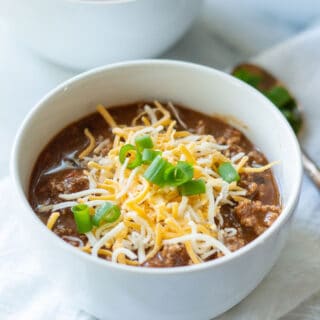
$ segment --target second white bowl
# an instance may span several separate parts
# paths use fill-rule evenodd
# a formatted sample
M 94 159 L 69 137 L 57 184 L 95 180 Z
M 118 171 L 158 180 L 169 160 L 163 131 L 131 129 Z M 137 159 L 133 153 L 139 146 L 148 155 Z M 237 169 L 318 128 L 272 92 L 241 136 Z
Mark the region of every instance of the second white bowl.
M 75 69 L 86 69 L 105 64 L 130 59 L 152 58 L 158 55 L 176 42 L 190 26 L 194 18 L 198 13 L 202 0 L 120 0 L 115 1 L 103 0 L 98 1 L 90 0 L 85 1 L 73 0 L 11 0 L 0 2 L 0 14 L 6 20 L 10 27 L 20 39 L 44 57 L 57 63 Z

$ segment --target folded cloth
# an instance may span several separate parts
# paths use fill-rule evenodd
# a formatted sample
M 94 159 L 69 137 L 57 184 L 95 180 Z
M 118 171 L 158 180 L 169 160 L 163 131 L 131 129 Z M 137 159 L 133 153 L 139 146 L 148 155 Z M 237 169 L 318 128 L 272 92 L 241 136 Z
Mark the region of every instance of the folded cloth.
M 0 319 L 26 319 L 41 320 L 45 319 L 92 320 L 92 317 L 71 304 L 60 288 L 58 283 L 53 283 L 48 275 L 41 269 L 40 265 L 34 257 L 34 249 L 29 246 L 28 234 L 19 221 L 19 217 L 16 213 L 19 208 L 16 204 L 10 178 L 0 181 Z M 248 320 L 253 319 L 276 319 L 285 314 L 320 289 L 320 200 L 319 193 L 305 176 L 300 201 L 293 223 L 292 232 L 279 260 L 264 281 L 248 297 L 235 307 L 218 318 L 219 320 L 238 319 Z M 315 159 L 320 160 L 320 146 L 317 140 L 320 133 L 320 126 L 316 125 L 320 118 L 320 97 L 317 91 L 320 85 L 320 28 L 307 32 L 265 53 L 254 60 L 272 71 L 287 83 L 304 107 L 307 128 L 303 136 L 303 143 L 308 151 Z

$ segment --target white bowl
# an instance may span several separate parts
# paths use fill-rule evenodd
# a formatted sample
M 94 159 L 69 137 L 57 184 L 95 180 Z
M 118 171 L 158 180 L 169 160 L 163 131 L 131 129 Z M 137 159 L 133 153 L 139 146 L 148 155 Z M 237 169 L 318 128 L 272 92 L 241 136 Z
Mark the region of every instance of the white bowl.
M 80 75 L 66 82 L 51 92 L 39 102 L 28 116 L 20 129 L 15 142 L 11 164 L 18 201 L 23 203 L 21 214 L 22 221 L 36 240 L 38 246 L 42 246 L 44 255 L 41 260 L 51 277 L 65 284 L 65 289 L 79 306 L 102 319 L 165 319 L 198 320 L 211 318 L 225 311 L 240 301 L 256 287 L 272 267 L 279 255 L 286 238 L 290 219 L 297 202 L 300 190 L 302 171 L 299 147 L 295 135 L 279 111 L 260 93 L 236 79 L 224 73 L 204 66 L 174 61 L 147 60 L 117 64 L 96 69 Z M 104 260 L 95 258 L 72 247 L 56 236 L 46 228 L 33 212 L 26 198 L 31 172 L 36 159 L 43 148 L 54 135 L 68 124 L 95 110 L 96 104 L 115 105 L 144 100 L 156 99 L 163 101 L 169 100 L 208 114 L 217 113 L 234 116 L 247 125 L 243 131 L 267 156 L 269 160 L 280 160 L 281 164 L 275 167 L 274 172 L 280 187 L 283 207 L 283 212 L 273 225 L 258 238 L 232 255 L 198 265 L 175 268 L 151 269 L 113 264 Z
M 27 0 L 10 0 L 0 2 L 0 15 L 6 20 L 10 29 L 14 31 L 23 42 L 43 56 L 56 63 L 76 69 L 86 69 L 110 63 L 131 59 L 151 58 L 160 54 L 177 41 L 190 26 L 198 12 L 203 0 L 97 0 Z

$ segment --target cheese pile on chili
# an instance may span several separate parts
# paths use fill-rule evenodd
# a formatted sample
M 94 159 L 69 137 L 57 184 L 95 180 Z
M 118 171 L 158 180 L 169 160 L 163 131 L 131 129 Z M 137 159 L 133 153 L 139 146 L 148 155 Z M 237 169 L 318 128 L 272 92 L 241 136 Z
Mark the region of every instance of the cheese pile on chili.
M 193 264 L 204 261 L 215 254 L 226 255 L 231 253 L 224 243 L 225 237 L 236 235 L 237 230 L 233 228 L 223 228 L 223 218 L 219 211 L 223 204 L 234 204 L 244 199 L 246 191 L 237 184 L 240 172 L 260 172 L 270 168 L 273 164 L 253 168 L 245 165 L 249 158 L 241 152 L 230 159 L 223 155 L 220 151 L 228 149 L 228 145 L 219 145 L 212 135 L 203 135 L 190 133 L 171 103 L 168 106 L 177 120 L 172 119 L 170 112 L 155 100 L 153 108 L 145 104 L 144 109 L 133 121 L 131 126 L 124 126 L 116 123 L 107 110 L 101 104 L 96 109 L 112 129 L 114 137 L 112 147 L 106 156 L 101 156 L 101 151 L 109 141 L 103 141 L 97 145 L 95 139 L 87 128 L 84 133 L 88 139 L 88 147 L 80 153 L 79 158 L 85 162 L 87 168 L 85 172 L 89 181 L 89 189 L 70 194 L 63 194 L 59 196 L 64 202 L 42 207 L 41 211 L 53 211 L 48 221 L 48 227 L 52 228 L 59 215 L 59 210 L 71 207 L 76 220 L 78 216 L 83 219 L 82 226 L 78 226 L 78 232 L 87 234 L 88 242 L 80 248 L 95 256 L 105 256 L 114 262 L 132 265 L 141 265 L 156 254 L 164 245 L 183 244 Z M 164 180 L 160 183 L 157 179 L 152 179 L 156 173 L 147 174 L 156 159 L 171 166 L 171 183 Z M 188 171 L 189 179 L 180 185 L 174 179 L 178 165 Z M 144 155 L 143 142 L 138 149 L 139 138 L 144 138 L 145 147 L 149 142 L 149 154 L 154 156 L 147 161 L 140 161 Z M 183 189 L 189 181 L 199 181 L 200 189 Z M 230 167 L 234 177 L 229 179 L 223 173 L 223 166 Z M 187 130 L 183 131 L 176 130 L 176 121 Z M 105 219 L 106 211 L 111 219 Z M 86 210 L 89 217 L 83 216 Z M 133 165 L 138 158 L 139 162 Z

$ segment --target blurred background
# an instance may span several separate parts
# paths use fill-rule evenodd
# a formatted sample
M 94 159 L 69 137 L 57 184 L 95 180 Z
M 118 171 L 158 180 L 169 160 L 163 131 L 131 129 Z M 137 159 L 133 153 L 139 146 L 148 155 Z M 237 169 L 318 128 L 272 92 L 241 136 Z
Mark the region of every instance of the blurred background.
M 13 0 L 7 1 L 1 0 L 0 5 L 0 117 L 1 121 L 0 132 L 1 137 L 0 178 L 8 174 L 8 161 L 11 147 L 16 130 L 27 112 L 45 93 L 64 80 L 88 68 L 106 63 L 128 59 L 158 57 L 190 61 L 224 69 L 237 63 L 246 60 L 302 31 L 319 23 L 320 19 L 320 0 L 284 0 L 280 1 L 240 0 L 204 0 L 152 0 L 123 1 L 67 0 Z

